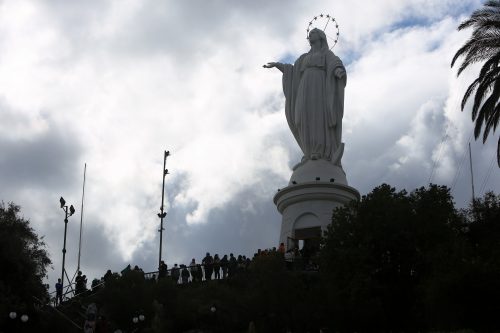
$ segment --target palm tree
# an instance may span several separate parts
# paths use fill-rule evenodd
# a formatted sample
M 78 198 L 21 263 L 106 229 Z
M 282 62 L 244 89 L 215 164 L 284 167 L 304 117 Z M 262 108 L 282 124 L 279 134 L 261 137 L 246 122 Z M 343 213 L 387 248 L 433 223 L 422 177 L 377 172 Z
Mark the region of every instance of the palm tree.
M 474 135 L 477 140 L 483 129 L 483 144 L 492 130 L 495 131 L 500 119 L 500 106 L 499 102 L 500 98 L 500 0 L 488 0 L 481 9 L 476 10 L 470 17 L 459 25 L 458 30 L 460 30 L 472 27 L 473 31 L 471 38 L 457 51 L 451 63 L 452 68 L 459 57 L 464 56 L 464 60 L 458 70 L 457 77 L 461 74 L 465 68 L 472 64 L 484 61 L 478 77 L 469 86 L 462 100 L 461 106 L 462 112 L 470 96 L 475 92 L 474 101 L 472 111 L 472 120 L 475 121 Z M 497 163 L 500 168 L 500 136 L 497 147 Z

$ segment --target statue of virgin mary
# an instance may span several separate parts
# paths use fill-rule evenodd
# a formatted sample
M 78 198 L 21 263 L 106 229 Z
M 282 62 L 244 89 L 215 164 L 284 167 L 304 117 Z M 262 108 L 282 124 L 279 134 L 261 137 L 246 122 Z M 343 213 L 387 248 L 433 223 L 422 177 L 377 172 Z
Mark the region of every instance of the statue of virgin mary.
M 283 89 L 286 100 L 285 114 L 289 127 L 304 155 L 299 165 L 311 160 L 325 160 L 341 168 L 341 161 L 344 146 L 341 141 L 342 123 L 344 103 L 344 90 L 346 83 L 346 71 L 341 60 L 329 48 L 326 35 L 322 30 L 312 29 L 309 34 L 310 51 L 300 56 L 293 65 L 273 62 L 264 65 L 265 68 L 277 67 L 283 74 Z

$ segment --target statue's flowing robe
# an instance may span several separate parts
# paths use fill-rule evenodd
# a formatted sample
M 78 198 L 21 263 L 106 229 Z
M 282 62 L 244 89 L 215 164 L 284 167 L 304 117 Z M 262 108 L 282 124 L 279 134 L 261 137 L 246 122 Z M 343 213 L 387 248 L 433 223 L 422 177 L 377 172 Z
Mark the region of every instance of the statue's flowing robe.
M 285 112 L 288 124 L 295 138 L 304 154 L 303 160 L 312 159 L 325 159 L 339 166 L 343 151 L 343 145 L 341 141 L 342 123 L 344 103 L 344 90 L 346 83 L 346 76 L 339 80 L 334 74 L 336 69 L 340 67 L 345 70 L 341 60 L 329 50 L 325 50 L 314 53 L 310 52 L 302 55 L 295 61 L 294 65 L 286 64 L 283 70 L 283 88 L 286 99 Z

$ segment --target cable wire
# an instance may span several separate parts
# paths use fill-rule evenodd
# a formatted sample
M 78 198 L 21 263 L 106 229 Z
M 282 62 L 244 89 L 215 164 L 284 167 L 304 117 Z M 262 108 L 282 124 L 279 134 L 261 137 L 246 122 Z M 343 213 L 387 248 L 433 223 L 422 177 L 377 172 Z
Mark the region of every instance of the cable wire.
M 496 157 L 497 156 L 493 155 L 486 173 L 480 188 L 480 192 L 478 193 L 483 193 L 483 191 L 484 191 L 491 173 L 493 169 L 494 164 Z
M 447 140 L 449 136 L 448 135 L 448 131 L 449 127 L 448 127 L 440 143 L 438 153 L 437 159 L 435 160 L 434 161 L 431 171 L 428 181 L 428 183 L 431 183 L 431 181 L 435 173 L 436 167 L 438 164 L 441 158 L 441 155 L 444 144 Z

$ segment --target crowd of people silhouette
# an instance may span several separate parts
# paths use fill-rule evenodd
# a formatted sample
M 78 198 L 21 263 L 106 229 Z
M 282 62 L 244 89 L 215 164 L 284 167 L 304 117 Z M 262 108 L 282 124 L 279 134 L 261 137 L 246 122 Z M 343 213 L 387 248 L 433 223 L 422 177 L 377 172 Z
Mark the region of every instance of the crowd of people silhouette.
M 159 279 L 171 279 L 177 284 L 184 284 L 215 280 L 228 279 L 248 270 L 253 260 L 260 257 L 273 256 L 277 256 L 283 259 L 287 268 L 291 270 L 319 270 L 317 264 L 313 262 L 307 252 L 296 247 L 287 250 L 282 242 L 278 248 L 275 247 L 263 250 L 259 249 L 254 254 L 252 259 L 244 255 L 225 254 L 221 256 L 218 253 L 212 256 L 208 251 L 198 263 L 194 257 L 188 265 L 175 263 L 170 269 L 167 264 L 162 260 L 157 271 L 145 273 L 137 264 L 133 268 L 130 264 L 118 274 L 112 272 L 109 268 L 106 272 L 100 279 L 93 279 L 90 290 L 95 291 L 117 276 L 125 275 L 131 272 L 142 275 L 146 279 L 155 281 Z M 77 296 L 83 294 L 88 291 L 87 284 L 87 278 L 80 270 L 76 277 L 75 282 L 74 295 Z M 54 302 L 56 306 L 62 303 L 63 297 L 60 282 L 56 283 L 56 296 Z

